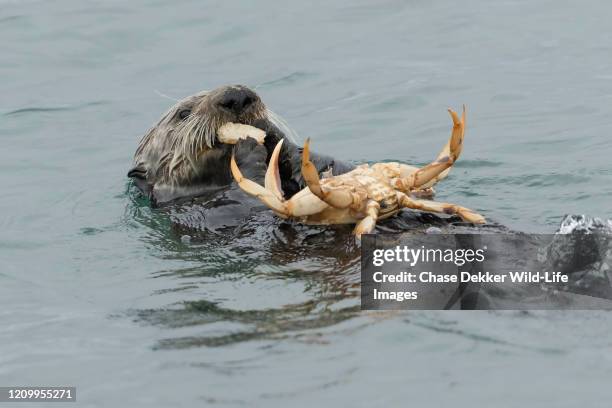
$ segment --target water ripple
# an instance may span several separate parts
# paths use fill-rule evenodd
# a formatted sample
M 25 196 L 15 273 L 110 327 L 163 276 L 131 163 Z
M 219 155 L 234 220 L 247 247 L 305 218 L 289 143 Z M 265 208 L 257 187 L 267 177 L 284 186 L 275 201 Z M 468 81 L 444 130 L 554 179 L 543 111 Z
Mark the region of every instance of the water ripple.
M 94 101 L 76 105 L 55 106 L 45 107 L 39 107 L 35 106 L 22 108 L 10 111 L 3 113 L 4 116 L 17 116 L 40 113 L 51 113 L 55 112 L 76 111 L 80 110 L 85 108 L 98 106 L 103 105 L 109 103 L 105 101 Z

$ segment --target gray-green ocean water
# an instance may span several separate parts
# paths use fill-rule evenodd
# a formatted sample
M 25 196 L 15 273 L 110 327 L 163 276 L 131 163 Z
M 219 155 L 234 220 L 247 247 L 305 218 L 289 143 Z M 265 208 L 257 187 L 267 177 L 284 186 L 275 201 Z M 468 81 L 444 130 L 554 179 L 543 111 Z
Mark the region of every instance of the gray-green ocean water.
M 75 385 L 81 407 L 295 406 L 328 405 L 349 406 L 609 406 L 612 365 L 611 315 L 607 312 L 420 312 L 382 315 L 358 312 L 358 259 L 353 253 L 282 254 L 282 240 L 258 252 L 218 237 L 202 241 L 182 239 L 174 233 L 165 214 L 152 210 L 130 190 L 126 174 L 140 136 L 178 98 L 230 82 L 249 85 L 302 136 L 311 137 L 316 150 L 355 161 L 395 159 L 421 164 L 433 158 L 450 133 L 446 107 L 469 106 L 465 151 L 452 174 L 438 189 L 438 198 L 465 204 L 516 230 L 553 233 L 565 213 L 610 217 L 612 193 L 612 29 L 612 4 L 605 1 L 514 1 L 492 2 L 408 1 L 268 2 L 188 1 L 0 1 L 0 385 Z M 279 225 L 272 218 L 266 239 L 276 238 Z

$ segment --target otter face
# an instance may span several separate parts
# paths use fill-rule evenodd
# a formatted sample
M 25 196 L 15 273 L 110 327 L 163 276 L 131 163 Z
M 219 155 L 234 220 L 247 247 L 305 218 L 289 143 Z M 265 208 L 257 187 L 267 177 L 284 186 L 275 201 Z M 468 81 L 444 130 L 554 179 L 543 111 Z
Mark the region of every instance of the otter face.
M 258 94 L 246 87 L 239 85 L 221 87 L 211 91 L 204 91 L 186 98 L 176 103 L 142 139 L 134 156 L 134 165 L 127 175 L 135 179 L 136 184 L 145 194 L 156 197 L 157 201 L 168 201 L 178 197 L 197 195 L 196 191 L 206 187 L 224 185 L 231 183 L 229 171 L 229 158 L 232 146 L 216 142 L 218 129 L 227 122 L 231 122 L 252 125 L 257 121 L 268 120 L 276 116 L 265 107 Z
M 191 107 L 191 112 L 177 127 L 177 132 L 185 135 L 191 144 L 190 149 L 199 151 L 204 147 L 212 148 L 215 143 L 217 131 L 224 123 L 231 122 L 251 125 L 257 120 L 266 118 L 266 108 L 257 94 L 245 86 L 237 85 L 218 88 L 206 94 Z M 183 116 L 188 113 L 185 108 Z

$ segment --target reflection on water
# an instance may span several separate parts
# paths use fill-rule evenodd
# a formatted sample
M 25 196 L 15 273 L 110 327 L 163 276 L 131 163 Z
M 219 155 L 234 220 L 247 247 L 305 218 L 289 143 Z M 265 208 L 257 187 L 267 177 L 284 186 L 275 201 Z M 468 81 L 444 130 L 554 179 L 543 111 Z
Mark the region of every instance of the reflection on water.
M 274 307 L 252 309 L 223 307 L 228 298 L 185 300 L 159 308 L 130 311 L 137 321 L 173 328 L 228 322 L 228 333 L 218 328 L 214 335 L 167 338 L 160 341 L 155 348 L 181 348 L 195 346 L 218 346 L 249 340 L 279 338 L 298 335 L 302 331 L 330 326 L 359 314 L 360 247 L 353 237 L 351 224 L 326 227 L 308 226 L 278 218 L 262 206 L 252 202 L 247 202 L 248 212 L 237 201 L 249 198 L 239 191 L 220 192 L 193 202 L 152 210 L 134 188 L 125 218 L 136 221 L 150 230 L 144 239 L 163 259 L 189 261 L 190 266 L 154 272 L 151 277 L 164 279 L 176 286 L 158 292 L 205 289 L 223 282 L 248 282 L 261 285 L 268 281 L 300 283 L 303 301 L 284 298 L 275 293 L 267 295 L 283 301 Z M 398 216 L 380 223 L 379 232 L 419 231 L 424 232 L 433 227 L 438 231 L 460 231 L 465 224 L 457 217 L 441 218 L 433 214 L 405 211 Z M 492 223 L 476 231 L 503 231 L 505 227 Z M 231 226 L 220 223 L 210 229 L 209 218 L 228 221 Z M 239 195 L 232 200 L 227 198 L 234 193 Z M 244 218 L 236 220 L 237 214 L 245 214 Z M 237 291 L 231 297 L 240 296 Z
M 191 336 L 162 339 L 155 348 L 180 348 L 196 346 L 221 346 L 242 341 L 297 336 L 301 331 L 333 325 L 358 314 L 360 250 L 351 233 L 351 226 L 341 226 L 330 228 L 301 226 L 284 221 L 274 216 L 268 211 L 256 211 L 236 227 L 220 227 L 215 230 L 203 229 L 195 221 L 219 215 L 227 201 L 221 200 L 214 207 L 208 203 L 186 204 L 176 207 L 153 210 L 134 191 L 126 216 L 146 226 L 151 232 L 146 240 L 147 244 L 155 246 L 165 259 L 189 260 L 192 266 L 154 272 L 152 278 L 164 278 L 178 287 L 166 290 L 183 290 L 213 285 L 218 282 L 247 280 L 254 284 L 267 281 L 300 282 L 306 299 L 263 309 L 240 309 L 223 306 L 223 299 L 212 301 L 203 299 L 183 301 L 153 309 L 130 311 L 136 321 L 173 328 L 228 322 L 228 333 L 208 336 Z

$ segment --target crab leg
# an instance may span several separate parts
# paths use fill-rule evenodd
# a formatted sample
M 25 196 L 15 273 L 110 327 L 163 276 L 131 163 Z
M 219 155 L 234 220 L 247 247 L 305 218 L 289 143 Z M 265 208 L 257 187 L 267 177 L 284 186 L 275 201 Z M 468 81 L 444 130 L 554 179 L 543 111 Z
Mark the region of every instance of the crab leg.
M 357 239 L 360 239 L 362 234 L 368 234 L 372 232 L 375 228 L 378 217 L 380 206 L 377 202 L 373 200 L 369 200 L 366 206 L 366 210 L 367 216 L 360 221 L 356 226 L 353 232 Z
M 425 200 L 413 199 L 403 193 L 399 192 L 397 194 L 399 204 L 403 207 L 420 210 L 424 211 L 457 215 L 465 221 L 477 224 L 482 224 L 486 222 L 485 218 L 481 215 L 467 208 L 453 204 Z
M 278 167 L 278 160 L 282 144 L 282 139 L 276 146 L 272 154 L 265 177 L 265 187 L 245 178 L 240 171 L 233 155 L 231 159 L 230 166 L 232 174 L 239 187 L 248 194 L 258 198 L 278 215 L 284 218 L 293 216 L 297 217 L 310 215 L 318 213 L 328 207 L 327 204 L 305 189 L 296 194 L 288 201 L 283 198 Z
M 309 147 L 310 139 L 307 139 L 304 145 L 302 155 L 302 164 L 301 169 L 302 175 L 310 191 L 317 197 L 331 206 L 338 209 L 342 209 L 350 207 L 356 209 L 362 201 L 350 191 L 347 189 L 342 189 L 324 190 L 320 183 L 320 180 L 318 172 L 314 164 L 309 159 Z
M 448 109 L 453 121 L 453 128 L 451 133 L 451 137 L 438 156 L 433 162 L 412 173 L 406 177 L 395 180 L 395 187 L 405 192 L 416 189 L 428 188 L 447 176 L 451 167 L 458 158 L 462 150 L 465 128 L 466 111 L 464 104 L 461 119 L 454 110 Z

